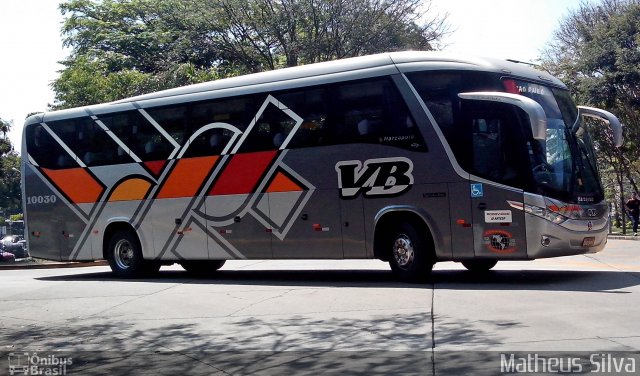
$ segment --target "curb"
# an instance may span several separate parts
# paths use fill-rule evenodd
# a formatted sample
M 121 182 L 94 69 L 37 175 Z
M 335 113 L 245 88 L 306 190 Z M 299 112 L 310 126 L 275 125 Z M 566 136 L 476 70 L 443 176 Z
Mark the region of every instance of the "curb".
M 108 262 L 103 260 L 101 261 L 75 262 L 56 262 L 37 264 L 39 263 L 27 263 L 29 264 L 13 263 L 4 265 L 0 264 L 0 271 L 5 270 L 11 270 L 34 269 L 46 269 L 69 268 L 89 267 L 94 266 L 108 266 Z
M 640 241 L 640 236 L 621 235 L 610 235 L 612 234 L 608 235 L 608 239 L 621 240 L 625 240 Z

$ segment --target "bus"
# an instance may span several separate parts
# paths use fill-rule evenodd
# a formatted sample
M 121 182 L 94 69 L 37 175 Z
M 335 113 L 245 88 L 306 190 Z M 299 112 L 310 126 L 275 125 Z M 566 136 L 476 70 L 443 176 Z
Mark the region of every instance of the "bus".
M 178 263 L 191 273 L 208 273 L 219 269 L 229 259 L 378 259 L 389 262 L 392 271 L 404 280 L 423 280 L 437 261 L 456 261 L 473 271 L 487 271 L 500 260 L 524 260 L 599 252 L 607 242 L 608 210 L 587 125 L 606 126 L 615 146 L 623 143 L 620 120 L 605 110 L 575 105 L 566 86 L 553 76 L 522 63 L 431 52 L 406 51 L 338 60 L 230 78 L 142 95 L 110 103 L 33 115 L 26 120 L 22 148 L 23 201 L 29 250 L 33 256 L 53 260 L 107 260 L 116 277 L 133 277 L 157 272 L 162 265 Z

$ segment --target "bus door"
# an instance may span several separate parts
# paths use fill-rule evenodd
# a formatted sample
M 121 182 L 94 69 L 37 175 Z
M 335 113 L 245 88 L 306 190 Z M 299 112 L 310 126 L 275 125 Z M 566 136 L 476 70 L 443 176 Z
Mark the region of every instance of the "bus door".
M 475 257 L 494 258 L 526 258 L 526 237 L 524 211 L 515 208 L 522 207 L 524 195 L 522 188 L 526 183 L 528 164 L 528 156 L 523 134 L 529 125 L 524 124 L 514 107 L 503 103 L 480 101 L 463 101 L 464 128 L 470 131 L 470 158 L 466 166 L 471 174 L 469 189 L 471 200 L 471 214 L 473 223 L 474 253 Z

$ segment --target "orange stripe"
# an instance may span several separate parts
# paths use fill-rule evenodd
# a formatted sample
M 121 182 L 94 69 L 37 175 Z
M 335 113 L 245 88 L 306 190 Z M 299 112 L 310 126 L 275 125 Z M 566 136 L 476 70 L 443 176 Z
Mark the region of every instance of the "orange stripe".
M 219 157 L 217 156 L 210 156 L 206 157 L 185 158 L 178 161 L 176 166 L 170 174 L 157 197 L 158 198 L 166 198 L 191 197 L 195 195 Z
M 151 186 L 151 183 L 143 179 L 137 178 L 133 178 L 121 182 L 113 191 L 108 201 L 110 202 L 115 201 L 140 200 L 144 199 Z
M 304 190 L 301 187 L 281 172 L 278 172 L 277 174 L 265 192 L 271 193 L 272 192 L 283 192 L 300 191 Z
M 104 189 L 84 168 L 76 168 L 60 170 L 51 170 L 43 168 L 42 170 L 67 197 L 74 203 L 92 203 L 97 201 L 104 190 Z

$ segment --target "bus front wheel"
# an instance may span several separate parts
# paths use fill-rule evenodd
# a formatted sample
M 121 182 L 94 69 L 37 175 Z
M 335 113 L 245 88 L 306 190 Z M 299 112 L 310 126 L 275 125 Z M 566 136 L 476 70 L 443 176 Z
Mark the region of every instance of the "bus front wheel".
M 114 275 L 121 278 L 130 278 L 137 277 L 155 270 L 159 269 L 159 264 L 146 263 L 142 254 L 140 243 L 136 235 L 132 231 L 122 230 L 113 234 L 109 241 L 107 251 L 107 259 Z
M 389 262 L 392 270 L 401 280 L 411 282 L 422 282 L 427 279 L 435 262 L 432 249 L 429 245 L 428 238 L 411 223 L 405 222 L 394 227 L 391 232 L 387 242 L 387 246 L 390 252 Z

